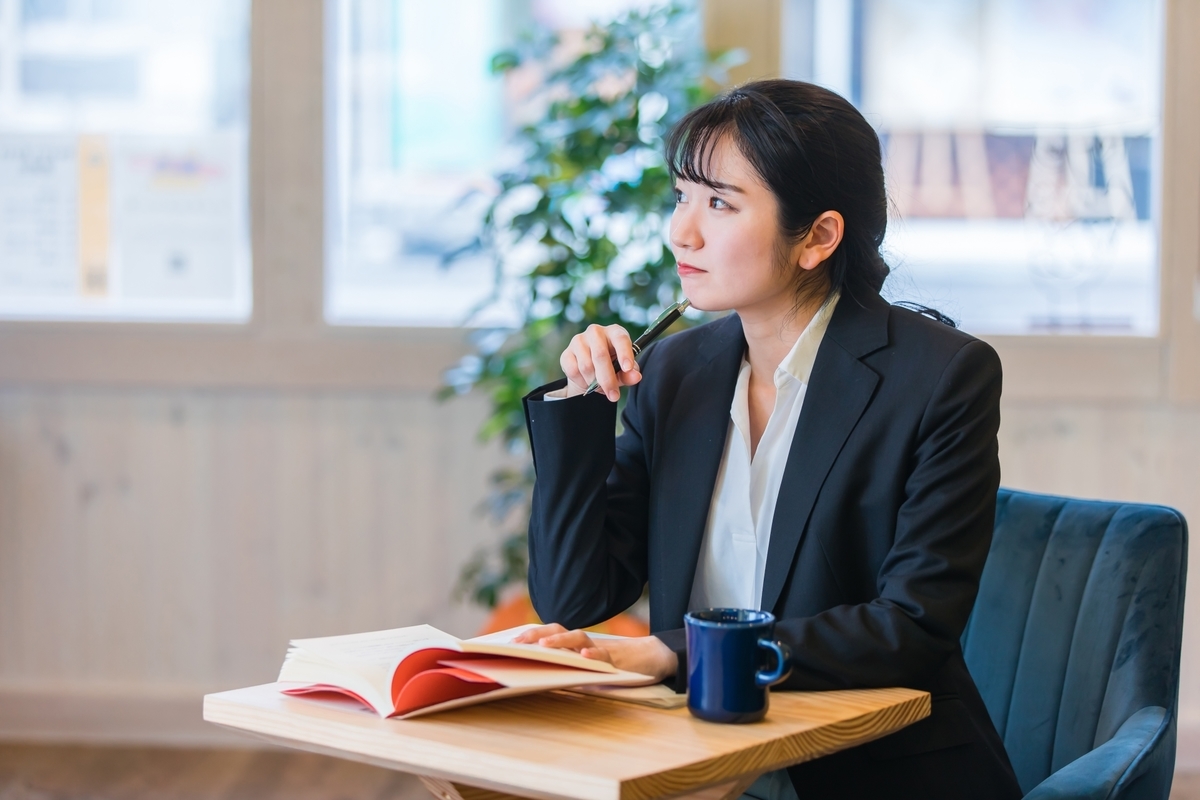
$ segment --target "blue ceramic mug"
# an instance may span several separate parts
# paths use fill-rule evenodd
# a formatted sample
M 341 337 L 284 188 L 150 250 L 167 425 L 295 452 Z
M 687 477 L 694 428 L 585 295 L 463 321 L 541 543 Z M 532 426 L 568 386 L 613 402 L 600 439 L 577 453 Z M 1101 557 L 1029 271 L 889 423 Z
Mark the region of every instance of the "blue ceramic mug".
M 688 707 L 692 714 L 704 720 L 726 723 L 747 723 L 763 719 L 768 707 L 768 687 L 781 682 L 790 674 L 788 646 L 772 638 L 775 617 L 768 612 L 745 609 L 716 608 L 690 612 L 685 615 L 688 661 Z M 775 663 L 772 669 L 766 669 L 764 663 L 771 654 Z

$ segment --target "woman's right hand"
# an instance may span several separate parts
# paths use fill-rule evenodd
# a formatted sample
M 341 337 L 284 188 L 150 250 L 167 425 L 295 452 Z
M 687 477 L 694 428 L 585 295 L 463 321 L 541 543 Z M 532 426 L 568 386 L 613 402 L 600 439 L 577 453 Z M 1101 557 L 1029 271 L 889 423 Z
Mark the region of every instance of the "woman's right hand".
M 583 332 L 574 336 L 560 358 L 560 364 L 568 380 L 567 398 L 583 394 L 590 383 L 595 379 L 599 385 L 597 391 L 602 391 L 610 401 L 615 402 L 619 399 L 621 387 L 638 383 L 641 379 L 641 374 L 634 356 L 631 339 L 627 331 L 619 325 L 603 326 L 592 324 Z M 615 371 L 612 364 L 614 358 L 618 358 L 621 368 L 619 372 Z

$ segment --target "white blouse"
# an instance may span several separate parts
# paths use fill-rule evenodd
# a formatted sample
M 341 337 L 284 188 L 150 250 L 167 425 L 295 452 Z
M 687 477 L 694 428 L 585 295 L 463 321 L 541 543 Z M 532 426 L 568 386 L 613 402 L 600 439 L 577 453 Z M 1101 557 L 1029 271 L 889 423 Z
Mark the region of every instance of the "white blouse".
M 835 295 L 819 310 L 775 371 L 776 399 L 766 427 L 752 458 L 750 448 L 750 429 L 748 409 L 749 362 L 743 359 L 730 411 L 731 418 L 689 602 L 689 610 L 716 607 L 759 609 L 774 512 L 781 482 L 816 355 L 838 299 Z

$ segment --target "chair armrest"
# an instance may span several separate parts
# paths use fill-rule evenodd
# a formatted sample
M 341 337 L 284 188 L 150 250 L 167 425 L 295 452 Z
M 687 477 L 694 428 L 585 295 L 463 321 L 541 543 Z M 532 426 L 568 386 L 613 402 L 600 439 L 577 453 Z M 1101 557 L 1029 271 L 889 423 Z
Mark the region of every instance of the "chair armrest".
M 1141 709 L 1130 716 L 1111 739 L 1052 774 L 1028 793 L 1023 800 L 1048 800 L 1060 798 L 1075 800 L 1106 800 L 1132 769 L 1147 758 L 1152 750 L 1162 742 L 1162 738 L 1157 735 L 1163 727 L 1166 709 L 1156 706 L 1149 706 Z

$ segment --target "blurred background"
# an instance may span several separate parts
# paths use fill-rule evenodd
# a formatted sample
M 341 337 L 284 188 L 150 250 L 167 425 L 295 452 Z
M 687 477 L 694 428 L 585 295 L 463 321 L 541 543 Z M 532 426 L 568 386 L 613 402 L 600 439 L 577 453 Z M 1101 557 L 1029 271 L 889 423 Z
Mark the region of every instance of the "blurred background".
M 245 743 L 199 720 L 203 693 L 273 680 L 289 639 L 426 622 L 470 636 L 518 589 L 521 564 L 504 564 L 520 521 L 525 455 L 511 415 L 514 387 L 543 376 L 545 365 L 496 361 L 498 347 L 545 318 L 577 324 L 601 317 L 636 326 L 674 295 L 660 243 L 670 214 L 655 150 L 669 121 L 722 86 L 772 75 L 814 81 L 844 94 L 881 135 L 892 210 L 884 253 L 894 269 L 884 295 L 934 306 L 998 349 L 1006 369 L 1000 446 L 1004 485 L 1040 492 L 1170 504 L 1200 522 L 1200 7 L 1187 0 L 693 0 L 668 12 L 627 0 L 0 0 L 0 739 L 196 747 Z M 566 260 L 505 231 L 552 191 L 522 195 L 542 168 L 569 189 L 560 213 L 583 244 L 613 246 L 612 257 Z M 1192 591 L 1184 643 L 1179 769 L 1200 772 L 1200 618 Z M 596 119 L 638 118 L 625 143 L 561 161 L 536 148 L 566 135 L 562 111 L 581 132 Z M 569 70 L 601 45 L 654 78 L 644 81 Z M 563 112 L 580 80 L 599 98 L 594 109 Z

